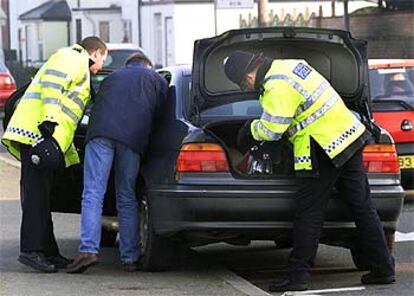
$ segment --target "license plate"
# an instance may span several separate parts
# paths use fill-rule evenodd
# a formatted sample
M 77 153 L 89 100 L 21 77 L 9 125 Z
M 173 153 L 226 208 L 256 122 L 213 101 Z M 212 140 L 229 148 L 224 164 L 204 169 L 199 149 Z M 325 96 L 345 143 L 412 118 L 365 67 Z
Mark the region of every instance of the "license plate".
M 399 156 L 398 158 L 399 160 L 399 164 L 401 169 L 414 168 L 414 155 L 409 155 L 405 156 Z

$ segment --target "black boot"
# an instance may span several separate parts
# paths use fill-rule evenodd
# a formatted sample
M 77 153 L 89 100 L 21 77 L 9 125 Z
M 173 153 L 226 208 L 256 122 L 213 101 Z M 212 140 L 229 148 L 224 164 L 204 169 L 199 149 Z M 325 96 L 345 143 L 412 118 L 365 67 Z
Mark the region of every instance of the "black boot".
M 21 252 L 19 258 L 18 256 L 18 261 L 23 264 L 28 266 L 36 270 L 48 273 L 58 272 L 55 266 L 47 260 L 43 253 L 39 252 Z
M 45 257 L 47 260 L 54 265 L 58 269 L 64 269 L 70 264 L 73 262 L 73 259 L 70 259 L 66 258 L 60 254 L 57 254 L 59 255 Z
M 376 275 L 371 272 L 367 274 L 366 274 L 361 277 L 361 281 L 363 284 L 370 285 L 389 284 L 395 283 L 395 275 L 383 276 L 385 275 Z
M 269 286 L 269 291 L 274 292 L 297 291 L 304 291 L 308 289 L 307 284 L 305 283 L 294 283 L 287 279 L 284 280 L 276 281 L 271 282 Z

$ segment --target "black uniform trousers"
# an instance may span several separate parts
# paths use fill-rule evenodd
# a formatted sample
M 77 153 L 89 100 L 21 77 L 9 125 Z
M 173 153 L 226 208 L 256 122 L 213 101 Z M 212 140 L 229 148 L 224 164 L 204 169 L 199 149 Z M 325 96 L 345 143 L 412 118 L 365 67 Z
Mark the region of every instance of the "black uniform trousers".
M 386 276 L 394 274 L 394 261 L 387 247 L 383 228 L 377 213 L 372 204 L 367 176 L 363 166 L 362 157 L 362 149 L 358 150 L 342 167 L 335 168 L 329 158 L 321 148 L 317 147 L 314 151 L 316 157 L 319 174 L 314 178 L 301 178 L 297 195 L 295 199 L 296 209 L 294 228 L 293 249 L 289 257 L 288 277 L 292 282 L 301 283 L 306 283 L 310 275 L 310 268 L 313 266 L 324 220 L 324 213 L 334 185 L 339 192 L 341 197 L 349 206 L 358 230 L 358 238 L 371 266 L 371 271 L 377 275 L 382 275 Z
M 22 212 L 22 217 L 20 239 L 20 248 L 21 252 L 43 252 L 45 256 L 53 256 L 59 254 L 58 248 L 53 231 L 53 225 L 51 213 L 51 190 L 55 172 L 46 170 L 40 170 L 34 167 L 31 162 L 30 150 L 31 146 L 21 144 L 21 172 L 20 189 Z

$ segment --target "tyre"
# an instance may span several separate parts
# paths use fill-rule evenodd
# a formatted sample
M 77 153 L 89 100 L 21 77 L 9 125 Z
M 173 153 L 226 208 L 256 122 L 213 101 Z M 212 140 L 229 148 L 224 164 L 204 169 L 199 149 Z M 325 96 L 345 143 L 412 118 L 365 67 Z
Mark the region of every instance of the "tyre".
M 151 204 L 146 194 L 142 193 L 139 195 L 141 199 L 140 204 L 140 241 L 141 257 L 140 262 L 142 270 L 147 271 L 164 271 L 170 269 L 174 262 L 174 259 L 177 255 L 178 247 L 176 243 L 166 238 L 161 237 L 154 232 L 153 223 L 153 218 L 151 214 Z
M 108 230 L 106 228 L 102 227 L 101 230 L 101 236 L 100 247 L 115 247 L 116 245 L 117 232 Z
M 289 239 L 285 239 L 287 240 L 275 240 L 274 242 L 276 246 L 277 249 L 283 249 L 292 248 L 293 246 L 293 241 Z

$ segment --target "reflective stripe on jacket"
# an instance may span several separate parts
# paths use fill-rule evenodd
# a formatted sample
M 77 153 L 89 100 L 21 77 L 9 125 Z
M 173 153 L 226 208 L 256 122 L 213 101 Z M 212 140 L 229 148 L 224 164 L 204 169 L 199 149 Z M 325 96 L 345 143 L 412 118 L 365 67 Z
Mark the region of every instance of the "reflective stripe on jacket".
M 78 123 L 90 98 L 90 88 L 89 55 L 79 44 L 74 46 L 60 49 L 50 57 L 48 61 L 42 66 L 35 76 L 16 108 L 3 136 L 2 142 L 13 156 L 20 159 L 20 147 L 19 143 L 30 145 L 34 144 L 41 136 L 37 126 L 44 121 L 50 121 L 58 123 L 55 129 L 53 136 L 57 141 L 61 149 L 65 154 L 65 163 L 67 167 L 80 161 L 73 143 L 74 134 Z
M 276 141 L 281 139 L 282 135 L 285 131 L 294 147 L 294 163 L 296 171 L 312 169 L 310 141 L 311 137 L 320 145 L 331 159 L 337 156 L 363 134 L 365 127 L 352 113 L 346 106 L 338 94 L 325 78 L 303 60 L 275 60 L 265 76 L 264 90 L 260 98 L 260 103 L 263 109 L 263 113 L 260 119 L 252 121 L 251 130 L 254 140 L 263 141 Z

